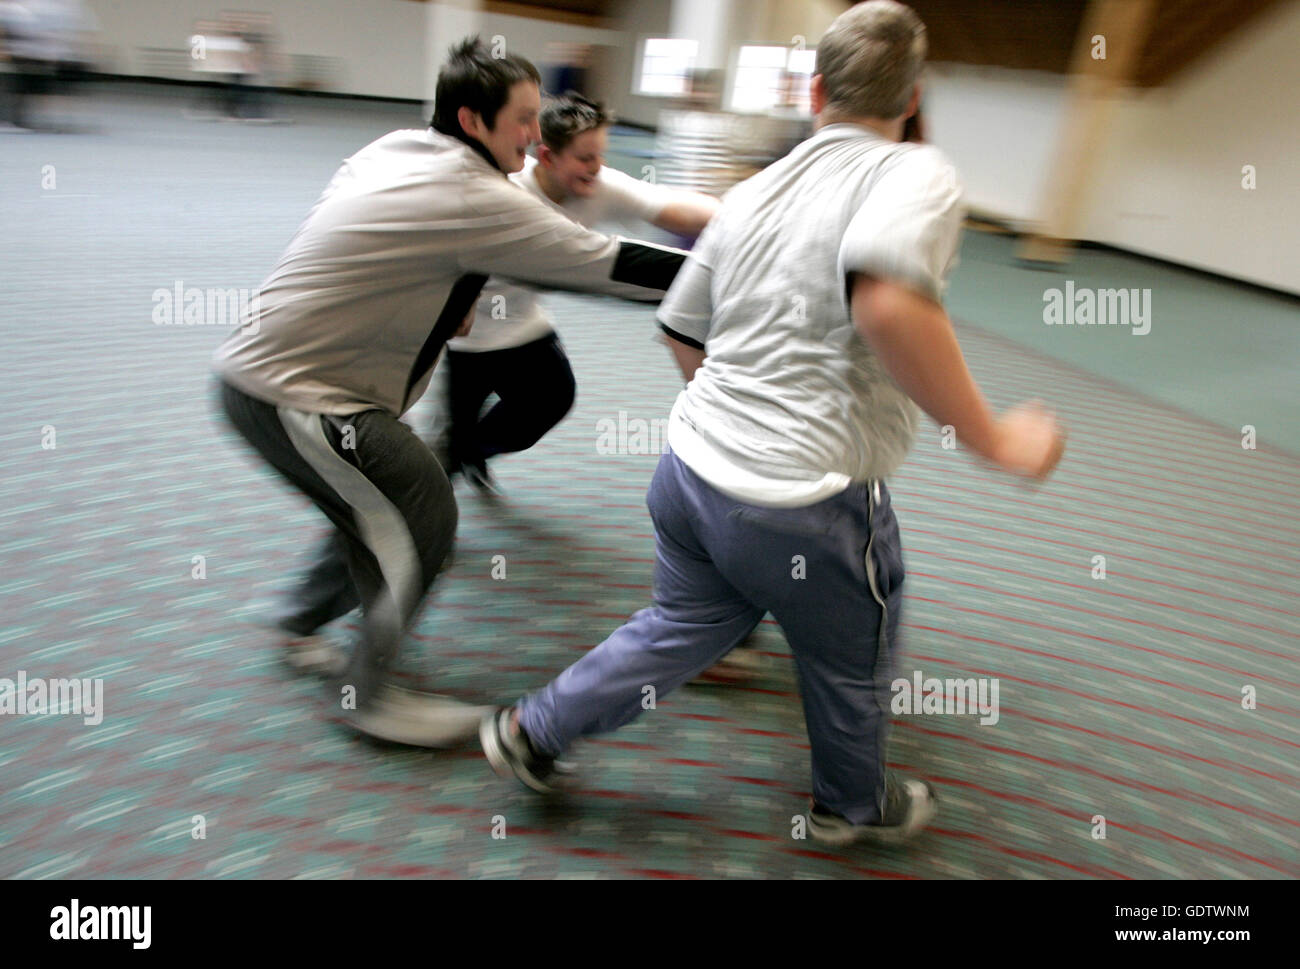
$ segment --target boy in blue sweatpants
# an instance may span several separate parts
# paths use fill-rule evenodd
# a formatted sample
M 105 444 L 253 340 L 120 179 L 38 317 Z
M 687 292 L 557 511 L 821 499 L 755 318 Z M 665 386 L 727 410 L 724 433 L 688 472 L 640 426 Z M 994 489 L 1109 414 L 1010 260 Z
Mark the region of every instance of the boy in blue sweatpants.
M 891 674 L 904 574 L 898 531 L 884 480 L 902 464 L 924 410 L 978 456 L 1011 473 L 1044 479 L 1061 457 L 1064 440 L 1052 416 L 1034 404 L 993 416 L 971 378 L 939 298 L 961 234 L 961 190 L 954 167 L 933 147 L 902 143 L 904 123 L 918 108 L 925 29 L 911 9 L 891 0 L 871 0 L 840 15 L 818 45 L 812 95 L 817 124 L 813 137 L 728 195 L 659 309 L 659 322 L 689 382 L 672 409 L 668 451 L 660 461 L 647 498 L 656 533 L 654 602 L 539 692 L 485 718 L 479 734 L 492 767 L 544 792 L 559 788 L 564 770 L 557 760 L 574 739 L 615 729 L 640 715 L 646 695 L 663 696 L 718 661 L 771 611 L 794 653 L 812 753 L 813 801 L 808 830 L 827 843 L 902 841 L 922 828 L 935 813 L 934 792 L 926 782 L 895 776 L 885 764 Z

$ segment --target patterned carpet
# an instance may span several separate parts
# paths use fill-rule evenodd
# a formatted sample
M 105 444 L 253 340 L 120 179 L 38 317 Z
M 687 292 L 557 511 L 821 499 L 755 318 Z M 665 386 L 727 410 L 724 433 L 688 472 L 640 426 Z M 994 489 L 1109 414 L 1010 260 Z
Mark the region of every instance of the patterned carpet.
M 1070 451 L 1052 483 L 1038 491 L 1021 488 L 947 449 L 932 425 L 892 485 L 909 567 L 902 676 L 998 678 L 1000 718 L 938 714 L 896 717 L 891 764 L 934 781 L 942 803 L 935 828 L 906 849 L 828 851 L 791 835 L 808 802 L 808 752 L 788 650 L 777 626 L 762 626 L 763 679 L 745 687 L 685 687 L 635 724 L 579 750 L 585 789 L 567 802 L 548 805 L 494 777 L 476 749 L 440 754 L 370 745 L 326 720 L 320 687 L 282 671 L 257 620 L 309 557 L 323 531 L 320 516 L 263 470 L 214 417 L 207 365 L 223 328 L 155 325 L 153 292 L 183 285 L 255 288 L 342 156 L 381 132 L 416 122 L 407 109 L 372 105 L 295 103 L 296 126 L 243 127 L 182 121 L 183 98 L 129 90 L 87 105 L 94 129 L 78 135 L 7 135 L 0 153 L 2 252 L 0 551 L 0 676 L 104 678 L 103 723 L 89 727 L 77 716 L 0 716 L 0 877 L 247 877 L 1278 878 L 1300 874 L 1297 789 L 1300 512 L 1294 455 L 1242 448 L 1240 432 L 1193 418 L 971 326 L 958 327 L 972 370 L 997 406 L 1037 395 L 1055 405 L 1071 429 Z M 537 448 L 496 464 L 508 500 L 496 507 L 463 490 L 456 565 L 439 581 L 402 666 L 410 683 L 480 702 L 503 702 L 543 683 L 648 601 L 653 540 L 643 498 L 657 455 L 599 453 L 601 421 L 662 419 L 680 385 L 646 308 L 587 296 L 548 296 L 578 377 L 578 406 Z M 506 556 L 506 579 L 491 578 L 496 555 Z

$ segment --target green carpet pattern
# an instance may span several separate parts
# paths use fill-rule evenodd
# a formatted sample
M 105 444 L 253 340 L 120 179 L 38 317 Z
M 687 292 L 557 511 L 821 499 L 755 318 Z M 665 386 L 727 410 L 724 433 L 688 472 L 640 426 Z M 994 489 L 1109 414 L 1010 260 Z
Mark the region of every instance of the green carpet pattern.
M 154 290 L 185 286 L 255 288 L 344 154 L 392 128 L 419 124 L 413 109 L 349 102 L 288 101 L 297 125 L 260 127 L 185 122 L 180 114 L 189 93 L 115 87 L 87 106 L 83 134 L 7 136 L 0 151 L 0 676 L 102 678 L 103 718 L 96 726 L 75 715 L 0 715 L 0 876 L 21 878 L 1294 878 L 1298 872 L 1300 459 L 1261 428 L 1258 449 L 1244 449 L 1234 404 L 1276 377 L 1282 349 L 1243 347 L 1230 373 L 1216 374 L 1214 358 L 1178 377 L 1225 408 L 1218 413 L 1137 388 L 1095 361 L 1127 354 L 1141 341 L 1122 331 L 1079 330 L 1071 339 L 1110 340 L 1083 360 L 987 323 L 998 297 L 1029 313 L 1048 277 L 1009 268 L 1001 240 L 981 238 L 966 253 L 952 297 L 970 368 L 998 407 L 1029 397 L 1050 401 L 1070 427 L 1070 451 L 1053 481 L 1035 491 L 992 473 L 953 449 L 930 424 L 892 486 L 909 569 L 901 676 L 996 679 L 1000 685 L 997 723 L 982 724 L 977 714 L 900 715 L 894 720 L 891 765 L 931 779 L 942 803 L 934 828 L 903 850 L 830 850 L 798 835 L 808 805 L 808 751 L 789 650 L 770 620 L 761 627 L 762 677 L 751 685 L 685 688 L 620 733 L 582 744 L 581 792 L 551 804 L 496 778 L 476 748 L 446 754 L 380 746 L 355 738 L 329 719 L 319 686 L 292 678 L 256 621 L 307 561 L 324 520 L 255 461 L 215 417 L 207 360 L 225 331 L 217 327 L 158 326 L 151 319 Z M 530 452 L 501 459 L 495 467 L 509 498 L 494 507 L 461 487 L 456 565 L 437 584 L 401 665 L 410 683 L 475 701 L 504 702 L 541 685 L 650 600 L 652 533 L 643 498 L 658 455 L 600 453 L 600 422 L 665 418 L 680 382 L 645 307 L 583 295 L 548 296 L 578 378 L 578 403 L 566 421 Z M 1148 339 L 1176 346 L 1181 325 L 1208 330 L 1195 302 L 1168 300 Z M 505 556 L 506 578 L 492 578 L 494 556 Z

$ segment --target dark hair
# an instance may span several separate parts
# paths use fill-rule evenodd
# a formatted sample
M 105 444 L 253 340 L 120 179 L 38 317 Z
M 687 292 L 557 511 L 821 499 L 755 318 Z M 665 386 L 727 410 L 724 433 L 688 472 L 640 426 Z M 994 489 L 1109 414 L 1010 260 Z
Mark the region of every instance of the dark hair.
M 479 114 L 489 130 L 493 130 L 498 113 L 508 100 L 511 86 L 522 81 L 531 81 L 541 86 L 540 74 L 532 63 L 523 57 L 511 54 L 495 57 L 478 35 L 464 39 L 450 49 L 448 60 L 439 71 L 431 126 L 441 133 L 463 138 L 462 129 L 458 119 L 459 108 L 465 106 Z
M 615 116 L 602 105 L 592 101 L 573 91 L 566 91 L 564 95 L 550 99 L 545 103 L 540 114 L 539 124 L 543 143 L 554 152 L 562 152 L 578 135 L 612 124 Z

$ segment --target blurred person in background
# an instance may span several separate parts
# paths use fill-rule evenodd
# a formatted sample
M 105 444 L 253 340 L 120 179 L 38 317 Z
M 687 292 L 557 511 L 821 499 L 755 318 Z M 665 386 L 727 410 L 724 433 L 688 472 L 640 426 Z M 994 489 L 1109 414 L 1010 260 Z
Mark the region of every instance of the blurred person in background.
M 739 158 L 739 147 L 744 141 L 745 119 L 721 110 L 723 74 L 719 71 L 695 70 L 689 76 L 687 93 L 679 106 L 660 112 L 656 146 L 658 181 L 667 186 L 720 197 L 746 173 Z
M 589 94 L 592 53 L 590 44 L 563 42 L 551 42 L 546 49 L 546 82 L 544 86 L 546 90 L 557 92 L 571 92 L 584 96 Z
M 271 116 L 269 109 L 274 53 L 271 17 L 267 14 L 248 12 L 225 12 L 220 21 L 199 21 L 191 41 L 191 67 L 198 79 L 212 85 L 207 94 L 199 99 L 196 109 L 187 113 L 191 119 L 237 121 L 251 123 L 273 123 L 281 120 Z
M 229 15 L 232 30 L 246 48 L 241 71 L 233 80 L 238 92 L 238 117 L 243 121 L 253 123 L 271 123 L 279 120 L 271 116 L 269 109 L 270 98 L 269 89 L 272 83 L 272 67 L 274 58 L 272 20 L 269 14 L 246 12 Z
M 220 21 L 201 21 L 196 23 L 194 36 L 191 41 L 191 67 L 199 79 L 211 85 L 188 116 L 196 120 L 237 120 L 241 117 L 243 96 L 241 80 L 249 70 L 250 47 L 231 20 L 224 19 Z
M 70 82 L 83 74 L 88 62 L 87 41 L 98 23 L 81 0 L 4 0 L 0 5 L 0 30 L 5 38 L 0 44 L 8 69 L 8 96 L 5 100 L 7 114 L 1 120 L 14 130 L 58 130 L 67 128 L 67 120 L 60 117 L 60 109 L 55 102 L 70 94 Z
M 813 120 L 808 103 L 807 87 L 810 79 L 806 75 L 784 70 L 780 90 L 780 101 L 766 113 L 766 123 L 764 127 L 765 156 L 760 164 L 761 168 L 781 158 L 813 133 Z
M 18 123 L 23 113 L 20 101 L 22 94 L 17 66 L 13 58 L 11 44 L 21 29 L 20 19 L 22 12 L 15 0 L 0 0 L 0 133 L 27 130 Z
M 921 831 L 937 811 L 932 785 L 887 769 L 886 749 L 904 570 L 899 533 L 884 480 L 902 463 L 915 438 L 921 410 L 955 431 L 965 447 L 1003 471 L 1039 480 L 1051 474 L 1065 443 L 1052 415 L 1032 404 L 995 416 L 972 380 L 940 299 L 958 245 L 963 215 L 959 177 L 950 162 L 933 147 L 901 143 L 905 121 L 917 109 L 926 45 L 925 28 L 912 9 L 891 0 L 869 0 L 838 16 L 818 45 L 812 95 L 817 131 L 790 154 L 730 192 L 658 311 L 687 383 L 670 416 L 669 441 L 647 496 L 656 536 L 654 602 L 539 691 L 484 718 L 479 735 L 492 768 L 544 794 L 564 789 L 568 769 L 560 759 L 577 738 L 613 731 L 724 656 L 770 611 L 784 631 L 794 656 L 811 749 L 812 789 L 809 832 L 826 843 L 898 843 Z

